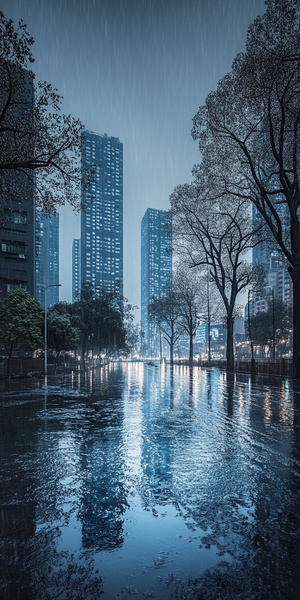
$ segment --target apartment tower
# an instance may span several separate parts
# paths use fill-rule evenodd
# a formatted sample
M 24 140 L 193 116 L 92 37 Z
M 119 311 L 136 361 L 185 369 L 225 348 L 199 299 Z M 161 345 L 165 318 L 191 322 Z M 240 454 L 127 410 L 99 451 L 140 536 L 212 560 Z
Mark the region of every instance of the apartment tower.
M 141 223 L 141 324 L 143 335 L 143 339 L 144 353 L 151 357 L 159 353 L 159 341 L 157 328 L 150 318 L 149 311 L 149 305 L 154 298 L 159 298 L 164 297 L 171 282 L 172 272 L 171 229 L 171 219 L 166 211 L 148 208 L 145 213 Z
M 72 247 L 72 301 L 75 302 L 78 298 L 80 293 L 81 285 L 81 239 L 74 239 Z
M 101 135 L 84 130 L 82 137 L 82 199 L 83 209 L 81 213 L 81 284 L 91 283 L 96 291 L 102 289 L 106 291 L 123 294 L 123 145 L 118 138 Z
M 37 211 L 36 216 L 36 285 L 35 298 L 41 302 L 44 307 L 45 303 L 45 289 L 46 291 L 46 307 L 48 308 L 59 301 L 59 213 L 50 214 Z

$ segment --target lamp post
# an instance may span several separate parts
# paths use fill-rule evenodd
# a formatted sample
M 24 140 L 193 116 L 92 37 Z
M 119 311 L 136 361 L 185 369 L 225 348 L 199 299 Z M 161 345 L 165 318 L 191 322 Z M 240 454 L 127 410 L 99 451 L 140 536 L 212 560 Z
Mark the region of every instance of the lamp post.
M 45 346 L 44 353 L 44 375 L 47 376 L 47 304 L 46 300 L 47 296 L 47 290 L 52 287 L 59 287 L 62 285 L 60 284 L 50 284 L 50 285 L 44 287 L 44 342 Z
M 211 364 L 211 322 L 210 301 L 210 297 L 209 276 L 209 272 L 207 272 L 207 324 L 207 346 L 208 362 L 208 366 L 212 365 Z
M 276 342 L 275 335 L 276 337 L 275 322 L 275 312 L 274 293 L 274 286 L 272 289 L 272 338 L 273 358 L 273 360 L 275 360 L 276 350 Z
M 254 351 L 252 333 L 251 328 L 250 309 L 250 297 L 251 291 L 249 288 L 248 293 L 248 326 L 249 336 L 251 351 L 251 373 L 252 375 L 255 374 L 255 366 Z

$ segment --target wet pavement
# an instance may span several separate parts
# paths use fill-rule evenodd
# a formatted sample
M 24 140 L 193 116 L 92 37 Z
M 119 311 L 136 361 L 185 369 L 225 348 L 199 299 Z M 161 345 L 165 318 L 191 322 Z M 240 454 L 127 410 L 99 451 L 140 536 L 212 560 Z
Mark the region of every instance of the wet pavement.
M 4 600 L 103 599 L 153 598 L 157 600 L 182 599 L 226 599 L 264 600 L 300 598 L 299 550 L 300 546 L 300 393 L 289 380 L 252 379 L 246 375 L 228 379 L 223 371 L 175 366 L 172 372 L 168 367 L 138 363 L 128 363 L 53 379 L 4 382 L 0 383 L 1 559 L 0 597 Z

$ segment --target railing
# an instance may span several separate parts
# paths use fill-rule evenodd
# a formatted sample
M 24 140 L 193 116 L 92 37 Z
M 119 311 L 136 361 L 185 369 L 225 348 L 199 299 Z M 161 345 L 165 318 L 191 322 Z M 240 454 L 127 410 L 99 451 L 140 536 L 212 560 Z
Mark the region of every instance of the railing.
M 4 358 L 4 372 L 8 375 L 22 374 L 35 373 L 43 373 L 43 361 L 41 358 L 23 357 L 13 357 L 9 358 Z
M 293 364 L 292 359 L 280 358 L 275 360 L 255 359 L 255 373 L 258 374 L 285 377 L 291 377 L 293 373 Z M 239 360 L 236 363 L 236 372 L 244 372 L 248 373 L 251 372 L 251 361 Z
M 293 366 L 292 359 L 279 358 L 274 360 L 260 359 L 255 359 L 255 373 L 257 374 L 274 376 L 285 377 L 292 377 L 293 371 Z M 236 358 L 234 369 L 236 372 L 247 373 L 251 373 L 251 360 L 237 360 Z M 210 362 L 210 367 L 215 367 L 221 369 L 226 369 L 226 361 L 221 359 L 212 359 Z M 208 360 L 195 361 L 193 363 L 194 366 L 200 366 L 206 368 L 208 367 Z M 189 361 L 185 359 L 175 360 L 173 364 L 185 365 L 189 365 Z

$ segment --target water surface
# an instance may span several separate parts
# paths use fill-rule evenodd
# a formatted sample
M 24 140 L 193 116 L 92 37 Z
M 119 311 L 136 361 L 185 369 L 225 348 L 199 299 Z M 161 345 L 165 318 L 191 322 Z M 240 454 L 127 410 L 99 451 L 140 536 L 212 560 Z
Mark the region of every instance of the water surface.
M 1 599 L 116 599 L 225 598 L 266 599 L 299 597 L 299 439 L 299 394 L 288 381 L 252 381 L 247 375 L 233 380 L 220 371 L 180 367 L 169 368 L 139 363 L 128 363 L 48 381 L 2 382 L 0 407 L 1 447 Z

